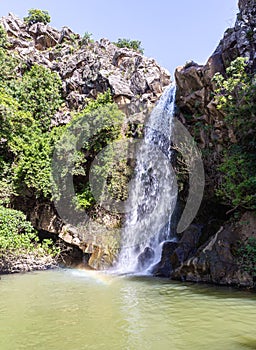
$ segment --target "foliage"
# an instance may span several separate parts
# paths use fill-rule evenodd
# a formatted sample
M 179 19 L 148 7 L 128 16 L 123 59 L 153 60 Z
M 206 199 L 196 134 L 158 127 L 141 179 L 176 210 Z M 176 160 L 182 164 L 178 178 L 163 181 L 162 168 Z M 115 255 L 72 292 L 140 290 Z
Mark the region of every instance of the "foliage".
M 61 92 L 62 84 L 61 80 L 57 73 L 51 72 L 51 70 L 39 65 L 34 65 L 30 70 L 25 72 L 19 85 L 16 92 L 16 96 L 19 102 L 20 108 L 31 113 L 34 119 L 39 121 L 40 125 L 43 130 L 48 130 L 50 125 L 51 119 L 61 106 L 62 102 Z
M 123 48 L 127 48 L 132 49 L 142 54 L 144 53 L 144 49 L 141 46 L 141 41 L 137 40 L 133 40 L 124 38 L 119 38 L 117 42 L 114 44 L 118 47 Z
M 213 80 L 216 86 L 215 91 L 218 108 L 225 113 L 225 120 L 226 124 L 234 133 L 237 143 L 229 145 L 223 155 L 223 161 L 219 168 L 222 174 L 222 176 L 217 193 L 222 199 L 225 204 L 231 205 L 248 209 L 256 209 L 256 169 L 255 165 L 256 143 L 256 75 L 248 73 L 246 58 L 240 57 L 232 62 L 226 73 L 227 77 L 223 77 L 220 73 L 216 74 Z
M 88 44 L 93 42 L 92 35 L 92 33 L 86 32 L 85 32 L 82 38 L 82 45 L 88 45 Z
M 6 89 L 0 88 L 0 122 L 1 126 L 0 133 L 0 138 L 6 140 L 8 146 L 12 149 L 12 143 L 16 135 L 22 135 L 28 127 L 32 126 L 33 119 L 30 113 L 20 110 L 20 106 L 17 100 L 7 93 Z
M 245 153 L 238 147 L 233 146 L 232 148 L 224 153 L 223 161 L 219 168 L 223 175 L 221 183 L 217 191 L 217 195 L 224 199 L 226 203 L 235 207 L 243 207 L 247 209 L 256 209 L 256 178 L 255 174 L 256 154 L 251 154 Z
M 7 49 L 0 47 L 0 65 L 1 69 L 0 80 L 0 88 L 4 87 L 9 90 L 12 91 L 13 83 L 17 78 L 17 68 L 19 64 L 19 62 L 18 58 L 10 53 Z
M 27 129 L 25 133 L 14 138 L 12 149 L 16 156 L 13 179 L 17 193 L 22 193 L 24 189 L 28 188 L 33 190 L 34 194 L 38 197 L 42 196 L 46 197 L 50 197 L 52 188 L 51 171 L 52 153 L 53 155 L 54 146 L 63 130 L 63 128 L 55 128 L 49 133 L 41 133 L 40 129 L 36 127 L 32 127 Z
M 11 164 L 5 160 L 3 156 L 0 156 L 0 205 L 6 205 L 10 203 L 10 200 L 14 193 L 13 185 L 11 168 Z
M 7 35 L 5 30 L 4 29 L 2 25 L 0 25 L 0 48 L 4 48 L 4 49 L 8 47 Z
M 239 260 L 244 270 L 248 272 L 251 276 L 256 276 L 256 238 L 254 237 L 250 237 L 245 244 L 241 245 L 238 251 Z
M 58 156 L 58 163 L 63 164 L 61 174 L 58 174 L 58 187 L 64 188 L 66 175 L 71 173 L 74 177 L 74 181 L 77 194 L 75 201 L 78 207 L 88 208 L 95 203 L 88 183 L 89 173 L 91 162 L 99 157 L 100 152 L 107 146 L 120 137 L 121 129 L 123 123 L 124 115 L 118 108 L 116 104 L 112 102 L 110 91 L 108 91 L 103 94 L 99 94 L 95 101 L 90 100 L 84 110 L 74 116 L 71 123 L 58 144 L 56 149 Z M 101 184 L 102 176 L 106 179 L 110 165 L 106 161 L 102 166 L 94 166 L 96 179 Z M 81 150 L 77 150 L 75 145 L 80 141 Z
M 32 25 L 36 23 L 41 23 L 46 24 L 50 23 L 51 19 L 50 15 L 49 15 L 48 11 L 37 9 L 30 9 L 27 17 L 24 17 L 24 22 L 29 25 Z
M 20 106 L 19 102 L 4 91 L 0 89 L 0 120 L 1 124 L 0 135 L 0 139 L 5 140 L 4 144 L 0 148 L 0 156 L 2 152 L 2 161 L 0 164 L 3 172 L 0 177 L 1 184 L 5 190 L 2 193 L 2 202 L 9 199 L 8 191 L 13 191 L 16 189 L 18 193 L 22 193 L 23 187 L 34 189 L 36 195 L 49 195 L 51 186 L 50 176 L 51 160 L 54 142 L 58 137 L 55 128 L 49 133 L 42 133 L 40 126 L 33 118 L 31 113 L 20 110 Z M 7 182 L 4 176 L 5 172 L 4 169 L 9 168 L 9 176 Z M 57 130 L 60 132 L 61 128 Z M 10 177 L 10 171 L 12 172 Z
M 94 205 L 95 203 L 95 199 L 91 191 L 91 189 L 89 183 L 87 183 L 78 191 L 77 192 L 75 202 L 77 203 L 77 207 L 79 208 L 88 209 Z
M 0 249 L 24 249 L 31 250 L 33 247 L 32 241 L 35 240 L 36 236 L 35 232 L 30 222 L 26 221 L 25 215 L 18 211 L 6 208 L 0 206 Z
M 22 212 L 1 206 L 0 207 L 0 253 L 1 255 L 5 254 L 9 251 L 14 252 L 17 254 L 23 252 L 27 253 L 32 252 L 36 252 L 41 254 L 45 254 L 56 255 L 59 251 L 56 249 L 51 249 L 52 241 L 48 240 L 42 242 L 42 244 L 38 244 L 38 237 L 36 232 L 29 221 L 27 221 L 25 216 Z

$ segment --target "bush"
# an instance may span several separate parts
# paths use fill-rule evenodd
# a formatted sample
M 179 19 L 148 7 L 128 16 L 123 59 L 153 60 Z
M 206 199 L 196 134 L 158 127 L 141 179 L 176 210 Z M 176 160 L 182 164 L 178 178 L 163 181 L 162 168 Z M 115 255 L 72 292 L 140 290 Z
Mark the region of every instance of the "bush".
M 34 247 L 33 242 L 36 238 L 36 233 L 32 226 L 30 222 L 26 221 L 25 215 L 21 212 L 11 209 L 0 206 L 0 250 L 24 250 L 31 251 Z
M 92 33 L 86 32 L 85 32 L 82 38 L 82 45 L 88 45 L 89 43 L 93 43 L 94 40 L 92 38 Z
M 7 48 L 8 44 L 7 40 L 7 36 L 6 32 L 3 27 L 4 26 L 0 25 L 0 48 Z
M 16 96 L 19 101 L 20 108 L 31 113 L 34 119 L 38 121 L 43 131 L 48 131 L 51 122 L 51 119 L 61 106 L 62 102 L 61 90 L 62 86 L 61 80 L 57 73 L 53 72 L 49 69 L 39 65 L 34 65 L 30 70 L 25 72 L 17 89 Z
M 223 111 L 225 115 L 224 119 L 226 127 L 234 132 L 236 139 L 236 143 L 229 143 L 223 153 L 223 158 L 219 168 L 221 176 L 217 193 L 221 198 L 224 204 L 247 209 L 256 209 L 256 149 L 256 117 L 256 91 L 255 74 L 249 74 L 246 62 L 246 58 L 238 57 L 227 69 L 225 78 L 219 73 L 216 74 L 213 80 L 216 85 L 215 92 L 215 98 L 218 108 Z
M 54 198 L 59 199 L 59 190 L 66 191 L 66 178 L 70 175 L 74 176 L 75 189 L 77 194 L 76 198 L 70 198 L 76 207 L 90 208 L 95 202 L 88 182 L 90 165 L 100 151 L 120 137 L 121 129 L 125 115 L 119 110 L 117 105 L 113 101 L 109 90 L 103 94 L 99 94 L 95 101 L 90 100 L 83 111 L 75 115 L 63 136 L 58 143 L 56 149 L 56 164 L 63 164 L 58 168 L 55 172 L 55 179 L 57 188 Z M 113 163 L 113 154 L 105 154 L 104 164 L 94 167 L 96 180 L 100 193 L 102 185 L 102 179 L 107 179 L 110 170 Z M 82 150 L 76 151 L 74 144 L 76 144 L 78 135 L 84 139 Z
M 26 188 L 33 190 L 33 191 L 37 198 L 41 196 L 51 198 L 52 183 L 51 176 L 51 165 L 53 152 L 55 143 L 58 140 L 63 128 L 54 128 L 50 133 L 42 133 L 39 128 L 31 127 L 25 131 L 27 132 L 14 138 L 12 149 L 16 156 L 14 170 L 13 178 L 15 190 L 20 194 L 22 194 Z
M 46 11 L 38 9 L 30 9 L 27 17 L 24 17 L 24 22 L 29 25 L 32 25 L 36 23 L 41 23 L 46 24 L 50 23 L 51 19 L 50 15 L 49 15 L 48 11 Z
M 253 276 L 256 276 L 256 238 L 252 237 L 249 237 L 246 243 L 242 244 L 238 250 L 238 258 L 241 265 L 243 269 Z
M 256 176 L 255 172 L 256 156 L 255 154 L 249 154 L 242 151 L 240 147 L 236 146 L 232 146 L 229 150 L 225 152 L 222 163 L 219 167 L 219 169 L 222 174 L 221 180 L 219 186 L 217 190 L 217 195 L 223 199 L 225 203 L 234 207 L 242 207 L 246 209 L 256 209 Z
M 142 54 L 144 53 L 144 49 L 141 46 L 141 41 L 137 40 L 132 40 L 124 38 L 123 39 L 119 38 L 117 42 L 114 44 L 118 47 L 123 48 L 127 47 L 126 48 L 132 49 Z
M 4 47 L 0 46 L 0 67 L 1 71 L 0 78 L 0 88 L 2 87 L 9 88 L 11 93 L 13 91 L 13 87 L 14 81 L 18 80 L 17 79 L 17 68 L 20 62 L 18 58 L 9 52 Z
M 0 207 L 0 256 L 7 255 L 11 253 L 16 255 L 23 254 L 34 253 L 41 256 L 44 255 L 48 255 L 57 256 L 59 253 L 59 249 L 55 247 L 52 247 L 53 241 L 48 239 L 41 242 L 43 243 L 38 243 L 39 241 L 37 233 L 30 222 L 26 220 L 25 216 L 22 212 L 1 206 Z

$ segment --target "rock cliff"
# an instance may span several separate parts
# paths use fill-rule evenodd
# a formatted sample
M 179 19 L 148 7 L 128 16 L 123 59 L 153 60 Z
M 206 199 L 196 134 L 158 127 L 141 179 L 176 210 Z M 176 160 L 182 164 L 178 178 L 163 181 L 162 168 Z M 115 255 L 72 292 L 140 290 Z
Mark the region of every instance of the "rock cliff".
M 61 113 L 55 116 L 53 123 L 65 123 L 70 119 L 69 111 L 75 109 L 82 109 L 86 98 L 95 98 L 99 92 L 103 92 L 110 88 L 115 100 L 119 106 L 130 114 L 140 112 L 141 105 L 148 107 L 152 106 L 162 92 L 164 87 L 170 83 L 170 75 L 168 71 L 158 65 L 154 59 L 147 58 L 133 50 L 125 48 L 119 48 L 105 38 L 95 42 L 89 39 L 84 39 L 67 27 L 63 27 L 61 31 L 39 22 L 29 26 L 20 19 L 11 13 L 6 17 L 1 18 L 0 23 L 8 33 L 9 49 L 18 54 L 24 63 L 28 65 L 39 64 L 43 65 L 58 73 L 63 81 L 63 93 L 66 103 L 66 109 Z
M 203 203 L 195 221 L 199 226 L 203 223 L 203 229 L 198 229 L 195 234 L 195 228 L 191 227 L 183 235 L 176 251 L 170 254 L 173 267 L 172 277 L 186 280 L 235 285 L 254 286 L 253 276 L 244 271 L 237 256 L 238 245 L 242 243 L 247 244 L 249 237 L 255 237 L 255 212 L 240 212 L 240 219 L 236 220 L 232 215 L 234 210 L 220 201 L 216 196 L 215 190 L 221 175 L 218 170 L 222 155 L 222 151 L 237 143 L 233 128 L 225 119 L 225 114 L 217 107 L 213 92 L 215 87 L 212 79 L 216 73 L 221 73 L 225 78 L 227 69 L 232 61 L 239 57 L 246 57 L 248 62 L 248 72 L 254 73 L 256 68 L 256 2 L 252 0 L 239 0 L 239 13 L 238 13 L 234 28 L 228 28 L 218 46 L 205 65 L 199 65 L 192 61 L 183 66 L 176 69 L 175 76 L 177 87 L 177 95 L 178 117 L 194 137 L 201 149 L 205 168 L 206 182 Z M 191 235 L 196 238 L 191 248 Z
M 40 23 L 28 24 L 11 13 L 9 15 L 0 19 L 0 23 L 7 33 L 8 45 L 8 51 L 18 59 L 20 63 L 17 69 L 17 74 L 22 76 L 24 68 L 28 69 L 35 64 L 42 65 L 57 73 L 62 80 L 62 97 L 65 102 L 61 109 L 52 117 L 51 127 L 64 125 L 70 122 L 74 113 L 83 109 L 89 99 L 95 99 L 99 93 L 104 92 L 110 89 L 113 99 L 124 113 L 135 122 L 143 123 L 147 114 L 161 95 L 165 87 L 170 84 L 170 75 L 167 70 L 159 66 L 154 59 L 145 57 L 137 51 L 126 48 L 120 48 L 105 38 L 95 42 L 88 37 L 82 37 L 67 27 L 63 27 L 60 31 L 46 24 Z M 84 258 L 93 268 L 103 268 L 111 263 L 115 243 L 108 236 L 108 244 L 112 245 L 112 249 L 108 248 L 105 242 L 100 241 L 88 233 L 85 241 L 83 233 L 76 227 L 71 227 L 61 220 L 52 202 L 43 198 L 39 198 L 29 191 L 23 195 L 12 199 L 12 205 L 17 209 L 24 211 L 34 227 L 40 231 L 43 236 L 49 237 L 49 234 L 57 236 L 69 246 L 78 247 L 81 252 L 80 259 Z M 96 207 L 94 215 L 110 229 L 120 225 L 120 218 Z

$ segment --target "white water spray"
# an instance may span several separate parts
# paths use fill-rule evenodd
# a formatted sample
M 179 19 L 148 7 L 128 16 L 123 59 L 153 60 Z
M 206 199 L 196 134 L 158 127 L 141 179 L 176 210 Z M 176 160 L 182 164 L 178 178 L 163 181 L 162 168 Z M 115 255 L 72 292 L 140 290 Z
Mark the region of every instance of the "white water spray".
M 172 239 L 171 224 L 171 217 L 176 205 L 177 195 L 177 187 L 176 178 L 171 165 L 171 142 L 172 128 L 175 105 L 175 86 L 169 86 L 165 91 L 150 116 L 145 129 L 145 136 L 139 148 L 136 158 L 135 178 L 131 181 L 129 191 L 129 211 L 122 234 L 122 246 L 117 267 L 118 272 L 125 273 L 141 272 L 145 273 L 149 272 L 151 267 L 157 263 L 161 257 L 161 246 L 164 241 Z

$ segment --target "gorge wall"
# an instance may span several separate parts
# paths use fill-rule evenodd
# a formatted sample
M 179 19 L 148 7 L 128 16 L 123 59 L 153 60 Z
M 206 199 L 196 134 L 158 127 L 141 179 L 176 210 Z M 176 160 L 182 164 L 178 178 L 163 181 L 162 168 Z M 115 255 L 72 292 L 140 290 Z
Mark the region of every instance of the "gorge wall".
M 188 62 L 185 66 L 177 68 L 175 74 L 177 89 L 176 101 L 177 107 L 177 116 L 194 138 L 201 150 L 205 169 L 205 190 L 202 205 L 192 225 L 180 236 L 178 243 L 168 242 L 163 247 L 162 258 L 154 272 L 156 276 L 167 276 L 174 279 L 251 287 L 255 286 L 255 276 L 245 269 L 237 253 L 241 247 L 241 243 L 246 245 L 249 239 L 256 238 L 256 216 L 253 210 L 238 209 L 238 216 L 234 207 L 220 199 L 215 193 L 222 176 L 218 168 L 222 160 L 223 151 L 238 142 L 233 127 L 226 120 L 224 112 L 218 108 L 214 95 L 215 84 L 212 79 L 216 73 L 221 73 L 225 78 L 228 66 L 238 57 L 246 57 L 248 62 L 247 69 L 250 74 L 256 71 L 256 2 L 252 0 L 239 0 L 239 11 L 234 28 L 227 29 L 220 43 L 205 65 L 199 65 L 194 62 Z M 35 64 L 39 64 L 58 74 L 62 83 L 62 95 L 64 102 L 58 112 L 52 117 L 50 128 L 66 125 L 71 121 L 74 114 L 84 109 L 90 99 L 94 99 L 101 93 L 110 90 L 113 99 L 126 116 L 126 123 L 134 126 L 144 124 L 147 115 L 170 82 L 170 74 L 152 59 L 146 58 L 140 53 L 127 48 L 120 48 L 106 39 L 95 42 L 88 38 L 83 38 L 66 27 L 59 31 L 48 25 L 37 23 L 29 25 L 14 15 L 1 18 L 0 23 L 7 33 L 9 53 L 18 58 L 20 63 L 16 68 L 16 73 L 19 78 Z M 110 265 L 115 258 L 116 250 L 116 238 L 110 237 L 108 242 L 103 242 L 95 238 L 94 231 L 98 229 L 91 226 L 85 241 L 83 230 L 68 224 L 60 218 L 51 199 L 35 195 L 33 188 L 26 188 L 21 194 L 11 197 L 11 206 L 24 212 L 35 228 L 44 236 L 62 240 L 66 245 L 75 249 L 71 258 L 95 268 L 104 268 Z M 120 228 L 122 217 L 100 209 L 96 204 L 91 213 L 111 231 Z M 188 189 L 187 175 L 178 181 L 182 186 L 179 194 L 181 208 L 186 201 Z M 0 139 L 0 147 L 4 146 L 6 139 Z
M 0 23 L 6 32 L 8 42 L 7 51 L 20 62 L 16 68 L 16 74 L 19 80 L 33 65 L 39 65 L 45 67 L 58 74 L 62 83 L 62 97 L 64 101 L 61 107 L 52 118 L 50 128 L 66 125 L 70 122 L 74 113 L 82 111 L 87 104 L 89 99 L 93 100 L 101 93 L 110 90 L 113 100 L 127 116 L 125 123 L 133 125 L 143 124 L 148 113 L 161 95 L 165 87 L 170 84 L 170 76 L 167 70 L 159 66 L 154 59 L 144 57 L 141 53 L 125 47 L 120 48 L 106 39 L 102 39 L 98 42 L 91 39 L 82 37 L 65 26 L 59 31 L 49 25 L 41 23 L 27 24 L 12 13 L 0 19 Z M 66 223 L 60 218 L 50 197 L 36 196 L 34 188 L 25 188 L 21 194 L 11 197 L 11 206 L 26 213 L 27 217 L 36 229 L 40 231 L 42 236 L 49 237 L 53 234 L 55 239 L 59 238 L 71 246 L 76 246 L 79 251 L 75 253 L 81 260 L 83 253 L 85 261 L 90 258 L 89 265 L 95 268 L 103 268 L 111 263 L 113 247 L 109 246 L 112 242 L 99 242 L 95 237 L 94 227 L 87 234 L 87 241 L 83 240 L 84 234 L 81 230 Z M 95 206 L 93 215 L 109 229 L 120 226 L 120 216 L 114 215 Z M 3 138 L 0 142 L 0 146 L 4 147 L 7 141 Z
M 186 230 L 181 238 L 178 248 L 169 255 L 174 270 L 171 274 L 172 278 L 183 279 L 190 281 L 200 281 L 221 284 L 231 284 L 245 286 L 254 286 L 254 276 L 245 271 L 239 262 L 237 251 L 239 244 L 247 244 L 248 240 L 256 237 L 256 228 L 255 224 L 256 216 L 254 211 L 238 210 L 237 217 L 233 217 L 237 209 L 230 205 L 216 196 L 216 190 L 221 180 L 222 175 L 218 168 L 222 161 L 224 151 L 239 142 L 232 126 L 225 118 L 225 113 L 217 107 L 217 103 L 214 97 L 215 84 L 212 79 L 216 73 L 221 73 L 225 78 L 227 69 L 237 57 L 246 57 L 248 62 L 247 69 L 249 74 L 254 74 L 256 66 L 256 2 L 252 0 L 239 1 L 239 11 L 234 28 L 228 28 L 218 46 L 205 65 L 199 65 L 191 61 L 184 66 L 176 68 L 175 77 L 177 88 L 177 101 L 178 111 L 177 116 L 194 137 L 201 150 L 204 163 L 206 180 L 203 203 L 193 225 Z

